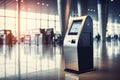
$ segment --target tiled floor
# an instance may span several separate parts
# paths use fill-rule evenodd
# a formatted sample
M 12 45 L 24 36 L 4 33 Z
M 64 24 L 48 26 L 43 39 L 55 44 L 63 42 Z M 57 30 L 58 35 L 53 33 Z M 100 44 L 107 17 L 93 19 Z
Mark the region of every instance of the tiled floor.
M 96 43 L 98 42 L 94 42 L 94 65 L 95 71 L 93 71 L 81 74 L 74 74 L 66 72 L 64 72 L 64 59 L 62 51 L 62 47 L 49 45 L 39 46 L 33 45 L 29 46 L 28 44 L 23 44 L 10 46 L 2 45 L 0 47 L 0 80 L 120 80 L 120 42 L 118 41 L 111 41 L 113 42 L 100 43 L 102 42 Z

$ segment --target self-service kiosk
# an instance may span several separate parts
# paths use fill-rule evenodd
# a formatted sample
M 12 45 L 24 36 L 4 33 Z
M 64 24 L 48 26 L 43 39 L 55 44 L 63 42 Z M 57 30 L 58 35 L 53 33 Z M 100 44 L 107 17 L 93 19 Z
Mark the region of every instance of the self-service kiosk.
M 64 46 L 63 53 L 64 51 L 65 65 L 65 71 L 76 73 L 78 74 L 81 73 L 93 70 L 93 24 L 92 20 L 90 16 L 82 16 L 80 17 L 72 18 L 72 19 L 69 25 L 68 24 L 68 29 L 65 36 L 64 41 L 63 48 Z

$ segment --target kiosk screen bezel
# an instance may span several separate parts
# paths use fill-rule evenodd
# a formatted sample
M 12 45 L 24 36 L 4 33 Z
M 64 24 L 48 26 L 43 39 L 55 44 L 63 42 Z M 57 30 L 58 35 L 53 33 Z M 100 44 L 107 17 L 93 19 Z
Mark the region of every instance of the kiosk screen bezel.
M 82 20 L 73 20 L 72 24 L 68 33 L 68 35 L 77 35 L 79 30 L 80 25 L 82 24 Z M 77 25 L 78 26 L 76 26 L 76 25 Z M 75 29 L 76 28 L 76 31 Z M 74 30 L 75 30 L 75 31 L 74 32 Z

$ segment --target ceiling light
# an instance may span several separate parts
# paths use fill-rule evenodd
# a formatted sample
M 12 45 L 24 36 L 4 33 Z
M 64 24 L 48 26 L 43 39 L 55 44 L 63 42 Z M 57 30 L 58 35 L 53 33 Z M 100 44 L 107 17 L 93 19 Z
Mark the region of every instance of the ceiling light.
M 27 9 L 30 11 L 30 8 Z
M 23 6 L 22 9 L 25 9 Z
M 111 0 L 112 3 L 114 0 Z
M 45 5 L 45 3 L 42 3 L 42 5 Z
M 40 3 L 41 2 L 37 2 L 38 6 Z
M 21 0 L 21 2 L 24 2 L 24 0 Z
M 46 6 L 49 6 L 47 3 Z
M 93 9 L 89 10 L 92 11 L 93 11 Z

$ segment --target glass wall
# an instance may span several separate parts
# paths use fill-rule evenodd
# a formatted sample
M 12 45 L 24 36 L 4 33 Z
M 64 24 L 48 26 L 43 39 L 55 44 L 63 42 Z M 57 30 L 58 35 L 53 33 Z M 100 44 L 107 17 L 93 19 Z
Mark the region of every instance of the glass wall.
M 26 12 L 22 11 L 21 14 L 21 20 L 20 24 L 21 22 L 21 26 L 20 28 L 21 34 L 25 33 L 25 32 L 30 30 L 43 28 L 45 29 L 50 28 L 54 28 L 54 32 L 58 32 L 59 34 L 60 30 L 59 19 L 58 15 L 46 14 L 45 13 L 39 14 L 41 13 Z M 4 16 L 3 12 L 4 14 L 4 10 L 2 9 L 0 9 L 0 29 L 8 29 L 12 30 L 13 34 L 16 35 L 17 33 L 17 25 L 18 27 L 17 22 L 17 18 L 18 18 L 16 13 L 18 12 L 11 10 L 6 10 L 6 14 Z M 39 17 L 41 14 L 41 18 Z

